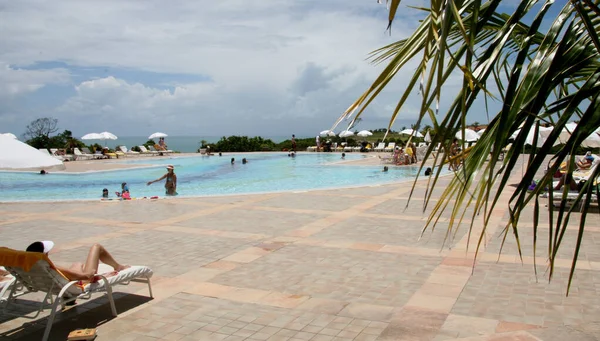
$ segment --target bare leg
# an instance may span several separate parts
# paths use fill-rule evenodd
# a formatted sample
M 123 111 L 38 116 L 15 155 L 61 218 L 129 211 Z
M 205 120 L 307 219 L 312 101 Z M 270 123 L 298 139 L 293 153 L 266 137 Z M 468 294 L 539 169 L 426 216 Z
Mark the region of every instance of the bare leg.
M 128 267 L 127 265 L 122 265 L 117 262 L 112 256 L 102 245 L 98 244 L 94 244 L 91 248 L 88 255 L 86 262 L 83 268 L 84 273 L 93 275 L 97 273 L 98 267 L 100 261 L 113 267 L 116 271 L 120 271 Z

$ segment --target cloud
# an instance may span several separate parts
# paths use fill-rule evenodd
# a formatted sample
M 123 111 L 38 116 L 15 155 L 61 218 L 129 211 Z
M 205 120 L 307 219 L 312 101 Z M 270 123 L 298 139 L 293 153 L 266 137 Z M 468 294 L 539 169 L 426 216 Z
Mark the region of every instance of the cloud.
M 215 1 L 183 2 L 109 0 L 97 3 L 68 0 L 57 2 L 25 0 L 5 3 L 0 14 L 4 35 L 0 42 L 0 80 L 10 80 L 0 85 L 0 92 L 13 98 L 0 105 L 0 121 L 13 130 L 22 130 L 28 121 L 40 116 L 40 108 L 31 108 L 14 99 L 20 97 L 44 107 L 44 114 L 56 117 L 64 128 L 80 135 L 101 128 L 125 135 L 143 135 L 163 128 L 173 134 L 199 135 L 260 134 L 264 135 L 287 134 L 292 130 L 298 135 L 311 134 L 329 128 L 341 113 L 364 92 L 383 68 L 364 61 L 369 52 L 406 36 L 419 22 L 414 18 L 418 11 L 404 7 L 391 37 L 385 32 L 387 13 L 385 6 L 362 0 L 336 0 L 316 2 L 312 0 Z M 359 129 L 385 127 L 404 83 L 411 71 L 408 67 L 369 108 Z M 401 112 L 399 120 L 415 120 L 411 109 Z M 66 67 L 42 69 L 36 67 L 44 63 L 60 63 Z M 69 92 L 61 91 L 55 85 L 73 84 Z M 414 99 L 406 108 L 414 108 L 419 104 Z M 39 93 L 42 88 L 47 92 L 44 98 Z
M 60 68 L 45 70 L 25 70 L 11 67 L 7 64 L 0 62 L 0 99 L 10 99 L 25 94 L 34 92 L 49 84 L 64 84 L 70 80 L 70 76 L 68 70 Z

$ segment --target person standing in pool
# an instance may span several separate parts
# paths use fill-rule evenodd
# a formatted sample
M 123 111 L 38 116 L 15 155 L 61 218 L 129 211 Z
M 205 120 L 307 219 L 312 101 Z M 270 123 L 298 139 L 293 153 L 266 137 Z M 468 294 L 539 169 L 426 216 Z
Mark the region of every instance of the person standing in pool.
M 164 179 L 166 179 L 165 185 L 166 195 L 171 196 L 177 195 L 176 189 L 177 183 L 177 177 L 175 173 L 174 172 L 174 168 L 172 165 L 168 165 L 167 168 L 167 173 L 161 177 L 155 180 L 148 182 L 147 185 L 151 185 L 152 183 L 160 181 Z
M 291 143 L 293 152 L 295 153 L 296 151 L 296 142 L 295 135 L 292 135 Z

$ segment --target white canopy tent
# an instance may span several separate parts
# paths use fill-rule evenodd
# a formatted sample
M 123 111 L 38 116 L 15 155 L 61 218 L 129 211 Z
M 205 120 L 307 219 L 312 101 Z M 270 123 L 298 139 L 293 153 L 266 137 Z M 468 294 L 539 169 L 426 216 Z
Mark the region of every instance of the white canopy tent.
M 45 170 L 64 170 L 65 168 L 64 163 L 48 154 L 45 154 L 34 148 L 16 139 L 2 135 L 0 138 L 0 169 Z

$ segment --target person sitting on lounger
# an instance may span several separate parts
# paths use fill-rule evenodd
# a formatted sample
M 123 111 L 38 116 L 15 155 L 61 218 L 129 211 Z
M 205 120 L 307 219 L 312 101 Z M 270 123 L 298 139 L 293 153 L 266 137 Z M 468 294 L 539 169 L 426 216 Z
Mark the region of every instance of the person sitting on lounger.
M 576 162 L 577 167 L 581 170 L 585 170 L 590 169 L 594 160 L 594 158 L 591 154 L 591 152 L 587 152 L 585 156 L 581 159 Z
M 92 280 L 98 271 L 98 267 L 100 262 L 104 263 L 113 267 L 116 272 L 121 271 L 130 267 L 129 265 L 123 265 L 117 262 L 107 250 L 101 244 L 94 244 L 90 249 L 85 263 L 73 263 L 70 267 L 66 268 L 55 265 L 55 268 L 70 280 Z M 28 252 L 36 252 L 48 254 L 55 244 L 51 241 L 37 241 L 28 246 L 26 250 Z

